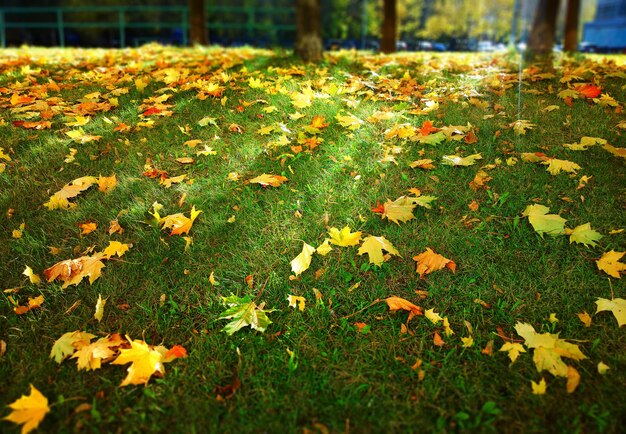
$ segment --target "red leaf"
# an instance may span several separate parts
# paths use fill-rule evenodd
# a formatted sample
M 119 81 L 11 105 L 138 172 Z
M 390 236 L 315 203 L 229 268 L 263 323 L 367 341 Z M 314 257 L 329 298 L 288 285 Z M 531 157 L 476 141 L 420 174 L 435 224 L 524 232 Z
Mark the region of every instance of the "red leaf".
M 587 98 L 597 98 L 601 93 L 601 89 L 598 87 L 594 85 L 590 84 L 584 84 L 579 86 L 578 86 L 576 90 L 582 95 Z
M 384 211 L 384 206 L 379 202 L 377 200 L 377 206 L 372 208 L 371 209 L 372 212 L 380 214 L 383 214 L 385 210 Z
M 156 107 L 150 107 L 145 111 L 143 112 L 143 116 L 149 116 L 151 115 L 160 113 L 162 110 Z

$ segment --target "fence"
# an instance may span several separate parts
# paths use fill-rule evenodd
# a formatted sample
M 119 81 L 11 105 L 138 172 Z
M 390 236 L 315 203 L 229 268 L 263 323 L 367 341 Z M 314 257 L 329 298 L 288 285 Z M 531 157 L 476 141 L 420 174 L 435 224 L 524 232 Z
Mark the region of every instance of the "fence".
M 47 36 L 52 45 L 66 46 L 68 42 L 72 45 L 76 43 L 77 33 L 86 29 L 105 31 L 109 36 L 109 44 L 125 48 L 130 40 L 135 45 L 153 40 L 164 42 L 187 45 L 189 36 L 189 11 L 187 6 L 92 6 L 90 7 L 22 7 L 0 8 L 0 45 L 5 48 L 8 42 L 15 43 L 30 42 L 23 36 L 35 34 L 34 30 L 41 32 L 51 32 Z M 264 8 L 221 6 L 208 6 L 206 10 L 207 26 L 210 34 L 218 39 L 226 37 L 231 39 L 245 33 L 248 44 L 258 37 L 266 43 L 285 42 L 285 33 L 291 33 L 291 42 L 295 31 L 295 8 Z M 147 30 L 170 33 L 160 37 L 144 35 Z

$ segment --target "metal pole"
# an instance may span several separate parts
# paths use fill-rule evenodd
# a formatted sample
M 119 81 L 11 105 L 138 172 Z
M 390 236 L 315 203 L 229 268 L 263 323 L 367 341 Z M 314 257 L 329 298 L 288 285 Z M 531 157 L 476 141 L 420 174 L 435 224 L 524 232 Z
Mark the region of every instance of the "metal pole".
M 61 8 L 57 8 L 56 12 L 57 18 L 57 26 L 60 45 L 62 48 L 65 47 L 64 20 L 63 22 L 63 11 Z
M 118 16 L 119 35 L 120 43 L 120 48 L 125 48 L 126 43 L 125 40 L 125 18 L 124 13 L 125 11 L 122 7 L 119 11 Z

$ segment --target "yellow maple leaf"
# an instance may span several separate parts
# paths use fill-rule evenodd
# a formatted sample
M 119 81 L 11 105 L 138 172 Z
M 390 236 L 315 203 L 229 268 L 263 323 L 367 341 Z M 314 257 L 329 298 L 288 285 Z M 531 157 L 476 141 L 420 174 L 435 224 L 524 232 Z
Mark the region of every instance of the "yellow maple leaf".
M 336 227 L 331 227 L 328 232 L 330 237 L 330 243 L 340 246 L 344 247 L 358 245 L 361 239 L 362 233 L 359 231 L 352 233 L 350 228 L 347 226 L 340 231 Z
M 564 144 L 563 143 L 563 147 L 575 151 L 586 151 L 589 147 L 594 146 L 598 144 L 603 145 L 607 143 L 606 139 L 585 136 L 581 138 L 580 143 Z
M 569 173 L 575 173 L 582 168 L 577 164 L 571 161 L 567 160 L 563 160 L 552 158 L 547 161 L 543 161 L 542 164 L 547 165 L 547 171 L 553 175 L 557 175 L 562 171 Z
M 289 306 L 294 308 L 295 310 L 296 306 L 300 311 L 304 311 L 305 307 L 305 303 L 306 301 L 304 297 L 302 296 L 289 295 L 287 299 L 289 303 Z
M 117 181 L 116 174 L 114 174 L 108 177 L 106 177 L 101 176 L 97 179 L 98 189 L 98 190 L 102 192 L 107 193 L 113 190 L 117 185 Z
M 188 233 L 197 217 L 203 211 L 199 210 L 196 210 L 194 205 L 192 207 L 189 218 L 182 213 L 178 213 L 160 218 L 159 223 L 162 227 L 162 229 L 171 229 L 170 235 L 175 235 L 188 234 Z
M 261 175 L 254 178 L 249 181 L 251 183 L 257 183 L 264 187 L 271 186 L 275 187 L 279 187 L 282 183 L 288 180 L 286 177 L 280 175 L 266 174 L 265 173 Z
M 499 351 L 506 351 L 512 363 L 516 361 L 520 353 L 526 352 L 522 344 L 518 343 L 509 342 L 505 342 Z
M 538 232 L 543 238 L 543 234 L 546 233 L 552 236 L 565 234 L 565 227 L 564 227 L 566 220 L 556 214 L 548 214 L 549 208 L 539 204 L 534 204 L 529 206 L 524 210 L 523 215 L 529 218 L 529 221 L 537 233 Z
M 57 363 L 61 363 L 66 358 L 73 354 L 76 350 L 76 349 L 89 344 L 91 340 L 96 336 L 85 332 L 75 331 L 63 334 L 60 338 L 55 341 L 51 350 L 49 357 L 54 358 Z
M 120 355 L 110 364 L 121 365 L 131 363 L 127 370 L 128 374 L 119 386 L 122 387 L 131 384 L 135 385 L 142 384 L 147 384 L 152 375 L 157 374 L 163 375 L 165 371 L 163 364 L 164 358 L 164 354 L 148 345 L 145 341 L 133 340 L 127 335 L 126 338 L 132 347 L 128 349 L 120 349 Z
M 470 337 L 461 337 L 462 345 L 463 348 L 469 348 L 473 346 L 474 345 L 474 341 L 472 336 L 468 336 Z
M 613 250 L 604 253 L 600 259 L 596 261 L 597 268 L 611 276 L 619 279 L 621 274 L 626 273 L 626 264 L 619 262 L 619 261 L 626 253 L 626 252 L 619 252 Z
M 75 197 L 82 192 L 90 187 L 97 182 L 96 178 L 91 176 L 87 176 L 85 177 L 77 178 L 67 184 L 60 190 L 50 197 L 48 202 L 44 204 L 49 210 L 59 209 L 57 208 L 67 209 L 75 207 L 77 205 L 69 202 L 68 199 Z
M 97 223 L 93 222 L 88 222 L 84 223 L 78 224 L 81 229 L 81 235 L 86 235 L 96 230 L 97 228 Z
M 169 188 L 173 185 L 171 184 L 180 183 L 186 179 L 187 175 L 183 174 L 175 177 L 161 179 L 158 184 L 165 186 L 165 188 Z
M 73 130 L 66 132 L 66 135 L 72 139 L 75 142 L 83 144 L 92 141 L 97 141 L 103 136 L 98 136 L 86 134 L 80 126 L 77 130 Z
M 527 120 L 518 120 L 508 125 L 519 135 L 525 135 L 526 131 L 527 130 L 536 127 L 536 125 Z
M 425 274 L 429 274 L 435 271 L 443 269 L 444 267 L 450 269 L 454 273 L 456 269 L 456 264 L 452 261 L 435 252 L 431 249 L 427 247 L 426 251 L 412 258 L 417 262 L 417 273 L 419 273 L 421 279 Z
M 430 309 L 429 309 L 424 312 L 424 316 L 428 319 L 434 324 L 436 324 L 444 319 L 439 314 L 435 312 L 434 313 L 434 308 Z
M 116 333 L 110 336 L 103 337 L 92 343 L 82 346 L 72 355 L 71 359 L 77 359 L 77 366 L 78 370 L 94 370 L 100 368 L 103 360 L 111 359 L 116 353 L 114 349 L 122 344 L 123 340 L 120 335 Z
M 563 362 L 562 357 L 566 357 L 576 360 L 581 360 L 587 358 L 576 345 L 559 338 L 557 334 L 544 333 L 542 334 L 537 333 L 532 325 L 518 322 L 515 327 L 516 332 L 525 339 L 525 343 L 528 348 L 534 349 L 533 358 L 537 371 L 540 372 L 546 370 L 556 376 L 567 377 L 568 371 L 567 365 Z
M 407 300 L 396 296 L 392 296 L 385 299 L 385 301 L 389 307 L 390 311 L 394 312 L 398 310 L 404 310 L 409 311 L 409 315 L 407 321 L 408 322 L 415 316 L 423 315 L 422 308 L 412 303 Z
M 363 120 L 360 119 L 354 115 L 350 113 L 343 115 L 338 113 L 335 118 L 339 122 L 341 126 L 345 127 L 351 130 L 355 130 L 360 128 L 364 124 Z
M 313 253 L 317 250 L 312 246 L 308 245 L 307 243 L 303 243 L 302 252 L 292 260 L 290 264 L 293 273 L 297 276 L 309 268 Z
M 383 250 L 387 251 L 391 255 L 401 256 L 394 246 L 384 237 L 369 236 L 364 239 L 362 244 L 357 253 L 360 255 L 367 253 L 369 257 L 369 262 L 379 266 L 384 262 Z
M 476 164 L 476 161 L 482 159 L 482 155 L 479 153 L 473 154 L 466 157 L 461 157 L 457 155 L 444 155 L 442 158 L 442 164 L 446 165 L 459 166 L 468 166 Z
M 619 327 L 626 324 L 626 300 L 621 298 L 615 298 L 610 300 L 602 298 L 598 298 L 596 301 L 597 309 L 596 313 L 603 311 L 611 311 L 615 317 L 618 323 Z
M 30 387 L 30 396 L 22 395 L 19 399 L 8 405 L 13 410 L 10 414 L 2 419 L 22 425 L 21 434 L 26 434 L 35 429 L 36 429 L 45 416 L 50 410 L 48 403 L 48 399 L 31 384 Z
M 416 205 L 415 201 L 410 198 L 405 196 L 402 196 L 393 201 L 388 199 L 387 202 L 382 205 L 382 210 L 381 215 L 383 219 L 385 218 L 399 225 L 399 222 L 406 222 L 415 218 L 414 214 L 412 212 Z M 373 211 L 379 212 L 380 206 Z
M 546 393 L 546 390 L 547 386 L 544 378 L 543 378 L 537 383 L 531 380 L 531 383 L 532 393 L 538 395 L 542 395 Z
M 316 252 L 322 256 L 323 256 L 327 255 L 331 250 L 332 252 L 332 248 L 329 243 L 331 239 L 327 238 L 326 238 L 321 245 L 317 247 Z
M 108 246 L 107 246 L 102 253 L 104 257 L 109 258 L 115 255 L 120 257 L 132 247 L 132 244 L 125 244 L 118 241 L 110 241 Z
M 408 165 L 412 168 L 419 168 L 427 170 L 431 170 L 435 168 L 436 167 L 432 164 L 434 160 L 428 159 L 421 159 L 412 162 Z
M 590 223 L 586 223 L 578 226 L 572 230 L 565 229 L 565 233 L 570 236 L 570 243 L 575 242 L 586 246 L 590 246 L 594 247 L 598 244 L 594 241 L 599 241 L 602 237 L 602 235 L 596 231 L 592 229 Z

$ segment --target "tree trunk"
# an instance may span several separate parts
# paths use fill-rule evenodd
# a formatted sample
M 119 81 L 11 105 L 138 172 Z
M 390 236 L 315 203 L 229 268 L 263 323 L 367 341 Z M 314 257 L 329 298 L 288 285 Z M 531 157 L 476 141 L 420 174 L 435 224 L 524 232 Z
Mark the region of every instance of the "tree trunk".
M 208 45 L 208 38 L 206 25 L 205 8 L 205 4 L 204 0 L 188 0 L 189 12 L 190 43 L 192 45 L 197 44 L 204 45 Z
M 384 53 L 394 53 L 396 50 L 397 26 L 397 0 L 384 0 L 383 11 L 384 16 L 383 19 L 382 30 L 381 51 Z
M 564 52 L 573 53 L 578 51 L 578 34 L 580 11 L 580 0 L 568 0 L 566 16 L 564 40 Z
M 555 40 L 556 30 L 556 24 L 559 6 L 559 0 L 539 0 L 536 10 L 532 28 L 528 43 L 527 58 L 531 60 L 541 59 L 546 60 L 551 59 L 552 52 Z
M 295 53 L 303 60 L 309 62 L 317 62 L 322 59 L 322 55 L 323 51 L 321 33 L 321 11 L 320 0 L 296 0 L 296 36 Z

